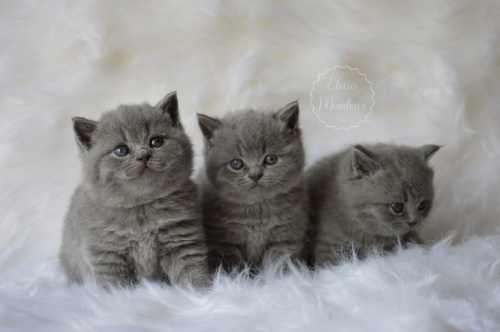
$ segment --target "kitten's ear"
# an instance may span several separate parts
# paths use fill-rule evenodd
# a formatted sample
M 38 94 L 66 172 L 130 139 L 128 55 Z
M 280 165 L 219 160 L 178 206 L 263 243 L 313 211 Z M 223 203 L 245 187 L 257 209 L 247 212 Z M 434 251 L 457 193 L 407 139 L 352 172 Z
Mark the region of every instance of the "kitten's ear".
M 442 146 L 434 145 L 425 145 L 419 148 L 420 152 L 424 157 L 426 161 L 430 160 L 430 159 L 441 147 Z
M 375 174 L 380 168 L 380 164 L 371 158 L 371 154 L 368 150 L 360 145 L 354 145 L 352 151 L 352 170 L 353 174 L 357 177 Z
M 82 150 L 86 152 L 92 147 L 91 137 L 97 127 L 97 122 L 80 117 L 72 117 L 73 127 L 77 140 L 77 142 Z
M 288 104 L 282 109 L 276 113 L 275 118 L 276 118 L 286 123 L 287 127 L 292 131 L 296 131 L 297 127 L 298 127 L 299 113 L 299 106 L 298 101 L 295 101 Z
M 168 114 L 172 120 L 173 124 L 173 126 L 177 126 L 180 125 L 180 121 L 178 109 L 178 101 L 176 93 L 176 91 L 174 91 L 165 96 L 155 107 L 160 109 L 165 113 L 163 114 Z
M 209 117 L 205 115 L 201 114 L 197 114 L 199 126 L 206 140 L 208 141 L 213 137 L 213 133 L 221 126 L 221 121 L 218 119 Z

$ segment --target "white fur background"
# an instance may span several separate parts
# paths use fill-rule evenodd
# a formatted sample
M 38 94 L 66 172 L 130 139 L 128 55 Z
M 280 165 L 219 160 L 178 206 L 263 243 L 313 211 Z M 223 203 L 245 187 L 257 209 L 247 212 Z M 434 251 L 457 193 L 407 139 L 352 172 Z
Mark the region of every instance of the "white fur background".
M 0 331 L 62 331 L 75 330 L 98 331 L 176 330 L 183 331 L 326 331 L 500 331 L 500 3 L 496 0 L 472 1 L 400 0 L 270 1 L 235 2 L 223 1 L 85 1 L 1 1 L 0 9 Z M 258 278 L 219 276 L 212 290 L 202 294 L 149 284 L 132 291 L 99 292 L 93 284 L 69 288 L 57 260 L 63 221 L 71 193 L 79 181 L 80 168 L 70 120 L 73 115 L 97 119 L 100 113 L 123 103 L 156 102 L 173 89 L 178 91 L 182 120 L 196 147 L 198 165 L 202 143 L 194 112 L 220 115 L 227 111 L 248 107 L 279 107 L 299 98 L 308 162 L 353 143 L 380 141 L 417 145 L 433 143 L 445 146 L 430 161 L 435 168 L 436 203 L 422 233 L 432 246 L 406 250 L 385 258 L 375 257 L 363 262 L 350 262 L 314 273 L 299 271 L 280 278 L 278 266 L 271 266 Z M 366 122 L 348 131 L 327 128 L 317 120 L 309 103 L 309 90 L 319 74 L 336 65 L 351 65 L 367 75 L 374 87 L 376 104 Z

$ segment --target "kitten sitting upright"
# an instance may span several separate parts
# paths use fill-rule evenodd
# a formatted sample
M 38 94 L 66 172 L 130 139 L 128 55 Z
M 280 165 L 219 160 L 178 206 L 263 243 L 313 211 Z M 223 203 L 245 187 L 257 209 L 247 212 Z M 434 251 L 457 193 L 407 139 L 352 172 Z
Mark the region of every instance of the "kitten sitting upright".
M 308 170 L 308 180 L 311 208 L 311 220 L 313 229 L 312 242 L 312 255 L 318 265 L 337 262 L 340 254 L 349 254 L 354 247 L 360 257 L 364 257 L 372 249 L 391 249 L 397 244 L 399 238 L 403 244 L 409 241 L 422 243 L 416 232 L 417 228 L 430 212 L 434 195 L 432 181 L 434 172 L 426 163 L 439 148 L 435 145 L 428 145 L 417 148 L 384 144 L 376 145 L 357 145 L 343 152 L 323 159 Z
M 91 275 L 101 287 L 133 285 L 142 277 L 151 280 L 169 281 L 182 286 L 190 284 L 201 287 L 208 281 L 207 252 L 196 186 L 190 179 L 192 168 L 192 146 L 180 123 L 177 97 L 175 92 L 168 95 L 155 107 L 148 104 L 136 105 L 120 105 L 116 110 L 104 113 L 98 122 L 74 117 L 73 123 L 83 165 L 83 180 L 74 193 L 65 221 L 60 259 L 70 281 L 80 283 Z
M 205 162 L 205 170 L 201 184 L 202 207 L 209 251 L 209 266 L 212 270 L 220 264 L 229 271 L 234 267 L 241 267 L 243 263 L 248 263 L 255 267 L 259 266 L 265 254 L 276 257 L 287 253 L 297 258 L 304 242 L 308 221 L 308 202 L 304 171 L 304 151 L 300 131 L 298 127 L 299 109 L 297 102 L 293 102 L 277 112 L 259 112 L 251 110 L 228 114 L 222 120 L 199 114 L 198 121 L 206 141 Z

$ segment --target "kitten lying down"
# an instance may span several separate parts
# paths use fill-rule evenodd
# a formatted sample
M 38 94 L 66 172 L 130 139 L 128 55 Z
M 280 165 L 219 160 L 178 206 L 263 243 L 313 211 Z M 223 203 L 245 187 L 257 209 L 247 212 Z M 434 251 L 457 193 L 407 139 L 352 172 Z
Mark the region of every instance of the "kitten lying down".
M 193 153 L 190 141 L 184 131 L 179 118 L 176 93 L 170 93 L 157 105 L 120 105 L 116 110 L 104 113 L 98 122 L 77 118 L 72 119 L 83 165 L 83 180 L 74 193 L 65 221 L 60 259 L 70 281 L 80 283 L 91 275 L 101 287 L 133 285 L 141 277 L 151 280 L 166 281 L 183 286 L 189 285 L 202 286 L 208 282 L 207 267 L 207 251 L 198 200 L 196 185 L 190 180 Z
M 374 249 L 389 250 L 395 246 L 399 239 L 403 244 L 410 241 L 421 243 L 416 231 L 431 211 L 434 194 L 432 181 L 434 172 L 426 163 L 439 148 L 435 145 L 428 145 L 417 148 L 384 144 L 375 145 L 357 145 L 338 154 L 324 158 L 308 170 L 308 180 L 311 210 L 312 233 L 311 250 L 313 258 L 318 265 L 337 262 L 341 254 L 349 254 L 354 248 L 361 258 Z

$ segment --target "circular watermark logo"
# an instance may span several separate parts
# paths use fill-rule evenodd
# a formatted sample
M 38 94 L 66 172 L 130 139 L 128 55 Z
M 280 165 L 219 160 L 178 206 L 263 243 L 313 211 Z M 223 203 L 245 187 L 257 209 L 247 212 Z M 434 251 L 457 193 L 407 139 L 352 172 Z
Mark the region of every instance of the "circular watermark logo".
M 313 83 L 313 87 L 310 93 L 311 97 L 310 103 L 313 108 L 313 113 L 318 117 L 319 121 L 323 123 L 328 127 L 338 130 L 348 130 L 352 128 L 357 128 L 361 123 L 365 122 L 372 111 L 373 106 L 375 103 L 374 97 L 376 92 L 372 89 L 372 83 L 367 79 L 366 75 L 362 73 L 356 68 L 352 68 L 349 66 L 337 66 L 333 68 L 329 68 L 323 73 L 319 75 L 317 80 Z

